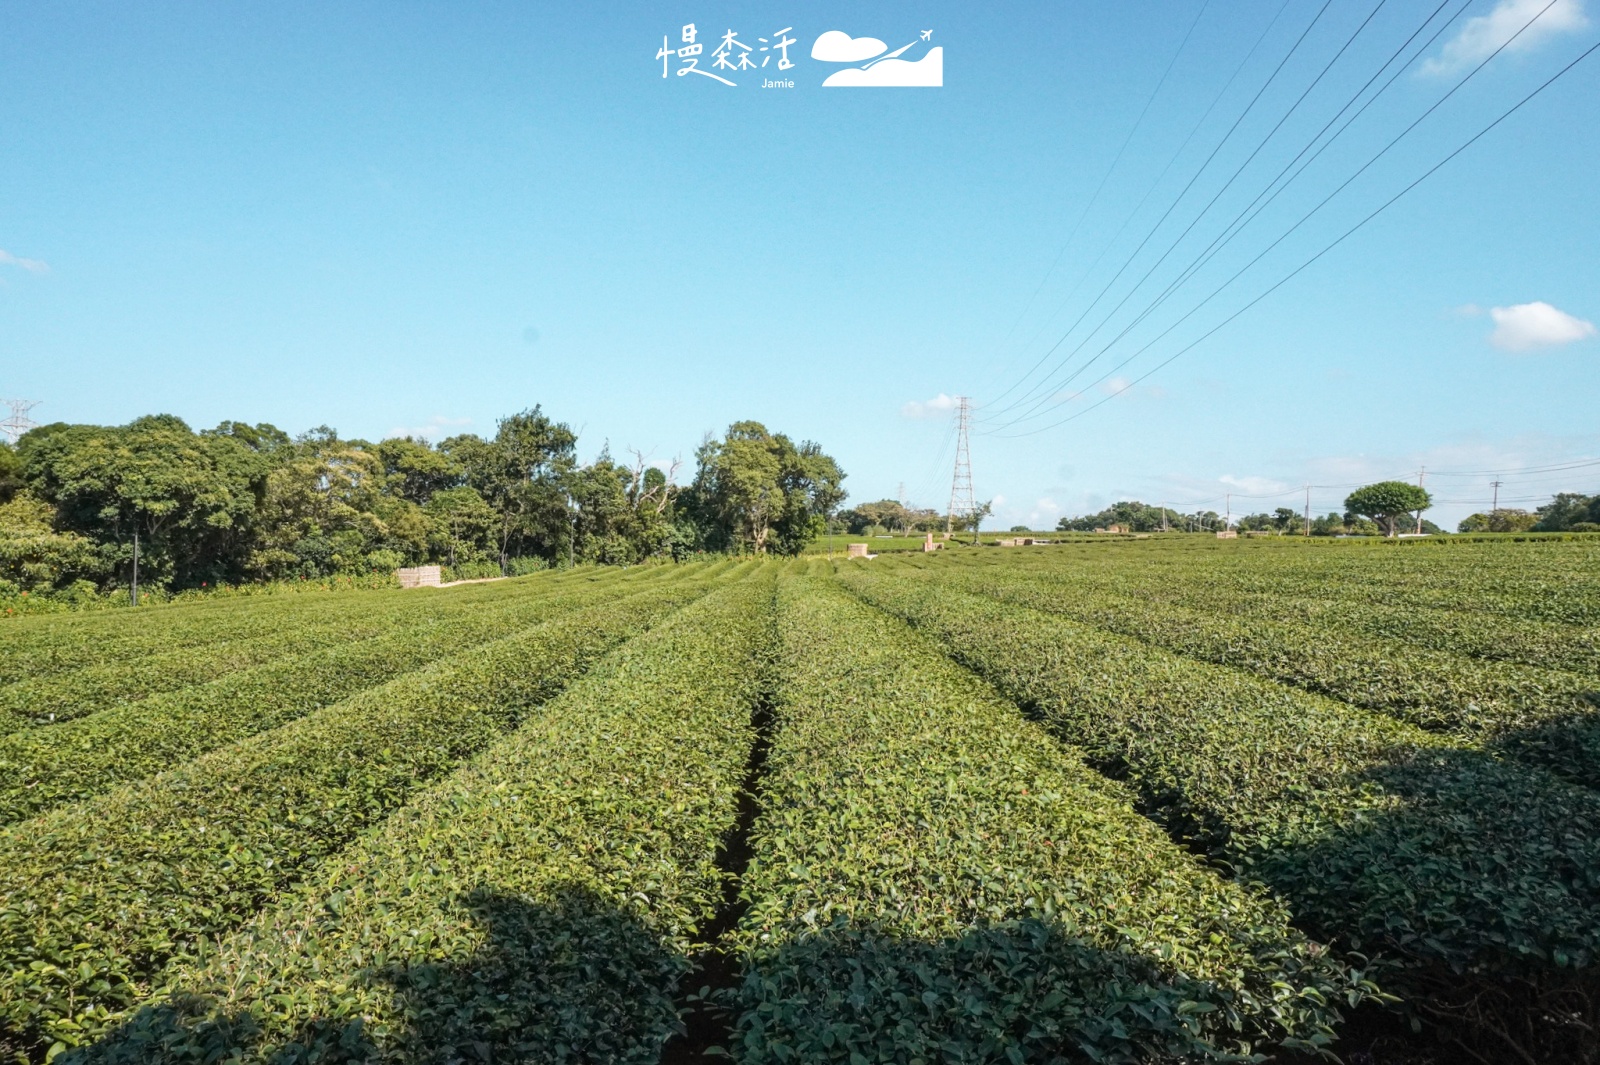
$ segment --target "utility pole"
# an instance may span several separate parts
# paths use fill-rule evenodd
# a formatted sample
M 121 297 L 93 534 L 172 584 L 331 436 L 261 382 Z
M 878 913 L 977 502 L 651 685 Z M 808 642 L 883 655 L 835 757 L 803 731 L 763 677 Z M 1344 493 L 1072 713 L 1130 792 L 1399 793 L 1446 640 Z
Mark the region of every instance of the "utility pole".
M 949 508 L 947 514 L 947 536 L 953 532 L 955 517 L 959 513 L 971 519 L 976 509 L 973 491 L 969 446 L 970 409 L 968 397 L 958 395 L 957 426 L 957 443 Z
M 1231 528 L 1231 493 L 1225 493 L 1225 519 L 1224 530 Z
M 1503 484 L 1501 480 L 1496 479 L 1491 482 L 1493 489 L 1493 501 L 1491 509 L 1491 517 L 1498 509 L 1498 489 Z
M 1304 518 L 1305 536 L 1309 538 L 1311 534 L 1311 524 L 1309 484 L 1305 485 L 1305 503 Z
M 131 597 L 132 605 L 136 607 L 138 603 L 138 575 L 139 553 L 139 538 L 136 517 L 133 533 L 133 556 L 131 590 Z
M 1422 510 L 1420 507 L 1416 514 L 1416 518 L 1415 533 L 1419 536 L 1422 532 Z M 1418 485 L 1419 489 L 1423 487 L 1425 475 L 1425 466 L 1419 468 L 1419 472 Z

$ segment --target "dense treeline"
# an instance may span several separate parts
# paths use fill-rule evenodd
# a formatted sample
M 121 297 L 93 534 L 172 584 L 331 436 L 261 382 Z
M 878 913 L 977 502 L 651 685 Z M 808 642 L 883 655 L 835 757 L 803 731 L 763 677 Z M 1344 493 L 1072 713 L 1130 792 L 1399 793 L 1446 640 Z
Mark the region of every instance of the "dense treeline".
M 1459 532 L 1519 532 L 1526 531 L 1549 532 L 1600 532 L 1600 494 L 1589 496 L 1578 493 L 1557 493 L 1550 502 L 1531 513 L 1519 508 L 1498 508 L 1485 513 L 1476 513 L 1463 520 L 1458 527 Z
M 1558 493 L 1551 502 L 1533 512 L 1506 508 L 1471 515 L 1458 524 L 1457 532 L 1600 532 L 1600 494 Z M 1225 516 L 1209 510 L 1186 513 L 1137 501 L 1120 501 L 1095 514 L 1059 519 L 1057 531 L 1109 531 L 1134 532 L 1177 531 L 1216 531 L 1224 528 Z M 1383 524 L 1347 505 L 1345 513 L 1333 512 L 1311 518 L 1310 536 L 1383 535 L 1386 530 Z M 1304 514 L 1284 506 L 1267 513 L 1248 514 L 1231 519 L 1232 529 L 1293 535 L 1306 534 Z M 1421 522 L 1422 532 L 1436 534 L 1445 531 L 1426 518 Z
M 617 462 L 606 448 L 588 465 L 577 461 L 577 434 L 536 407 L 500 420 L 493 436 L 457 435 L 434 444 L 423 438 L 344 439 L 325 425 L 294 437 L 271 425 L 228 421 L 199 433 L 171 414 L 144 417 L 120 427 L 55 423 L 27 432 L 14 448 L 0 444 L 0 595 L 90 596 L 131 583 L 136 549 L 141 587 L 180 590 L 220 584 L 383 573 L 405 565 L 440 562 L 463 574 L 512 574 L 573 563 L 627 564 L 706 551 L 796 554 L 825 528 L 826 518 L 843 499 L 843 471 L 813 442 L 796 443 L 754 421 L 736 422 L 720 440 L 709 434 L 696 453 L 697 471 L 688 485 L 676 484 L 677 463 L 664 470 L 636 454 L 632 463 Z

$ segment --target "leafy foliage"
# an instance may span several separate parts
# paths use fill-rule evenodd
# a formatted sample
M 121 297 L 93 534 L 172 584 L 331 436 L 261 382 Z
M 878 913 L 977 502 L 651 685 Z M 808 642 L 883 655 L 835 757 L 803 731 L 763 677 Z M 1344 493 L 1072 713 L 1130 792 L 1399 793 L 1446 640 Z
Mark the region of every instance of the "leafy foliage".
M 702 581 L 681 579 L 525 629 L 464 656 L 407 675 L 241 743 L 201 757 L 176 770 L 0 831 L 0 956 L 6 967 L 0 986 L 0 1046 L 12 1053 L 91 1040 L 121 1010 L 136 1003 L 166 960 L 202 948 L 205 940 L 246 920 L 265 898 L 406 802 L 418 786 L 440 776 L 520 722 L 605 652 L 705 592 Z
M 1365 486 L 1351 493 L 1345 500 L 1347 510 L 1369 518 L 1381 527 L 1387 536 L 1394 537 L 1409 513 L 1426 509 L 1431 505 L 1431 497 L 1422 487 L 1399 481 L 1384 481 Z
M 856 568 L 843 577 L 859 595 L 914 622 L 1012 698 L 1034 707 L 1057 734 L 1128 777 L 1148 812 L 1252 881 L 1267 885 L 1291 905 L 1303 926 L 1354 951 L 1384 950 L 1416 973 L 1455 972 L 1457 985 L 1489 986 L 1508 975 L 1550 992 L 1593 988 L 1600 954 L 1600 797 L 1535 770 L 1516 768 L 1400 722 L 1217 666 L 1187 659 L 1037 611 L 927 585 L 906 575 Z
M 653 1062 L 679 1023 L 673 997 L 697 928 L 723 894 L 715 853 L 733 818 L 740 780 L 754 736 L 750 724 L 770 636 L 771 571 L 736 581 L 614 653 L 535 718 L 422 795 L 380 831 L 363 839 L 207 954 L 171 968 L 149 1004 L 95 1046 L 62 1062 L 269 1060 L 511 1060 Z
M 753 422 L 735 423 L 726 441 L 707 441 L 694 487 L 685 495 L 673 481 L 678 463 L 660 469 L 638 452 L 631 467 L 617 463 L 606 447 L 588 466 L 578 463 L 574 430 L 535 407 L 499 420 L 492 438 L 463 433 L 434 444 L 421 438 L 345 439 L 324 425 L 292 438 L 275 427 L 230 421 L 198 434 L 172 415 L 150 416 L 119 427 L 55 424 L 26 433 L 18 450 L 0 450 L 0 598 L 45 595 L 64 603 L 83 599 L 85 582 L 107 592 L 130 585 L 137 539 L 141 585 L 161 593 L 236 583 L 323 579 L 338 574 L 370 575 L 430 561 L 476 573 L 492 561 L 501 576 L 538 567 L 584 563 L 629 565 L 650 559 L 682 559 L 700 550 L 798 553 L 819 533 L 844 496 L 839 465 L 811 441 L 797 445 Z
M 1132 811 L 1124 790 L 1102 779 L 900 624 L 813 578 L 781 585 L 777 731 L 743 894 L 752 904 L 738 931 L 747 956 L 735 1053 L 742 1061 L 1060 1061 L 1067 1047 L 1094 1061 L 1217 1060 L 1271 1045 L 1316 1046 L 1330 1041 L 1336 998 L 1360 999 L 1372 987 L 1288 927 L 1287 913 L 1274 902 L 1219 880 Z
M 950 566 L 933 572 L 941 582 L 1073 618 L 1193 658 L 1237 668 L 1390 715 L 1427 729 L 1451 732 L 1481 743 L 1512 738 L 1516 752 L 1581 783 L 1600 786 L 1600 716 L 1590 697 L 1599 684 L 1593 662 L 1585 674 L 1505 662 L 1479 660 L 1423 647 L 1407 647 L 1293 619 L 1238 616 L 1212 602 L 1196 608 L 1169 601 L 1159 610 L 1149 610 L 1141 596 L 1111 591 L 1089 591 L 1078 578 L 1055 567 L 1035 566 L 1023 571 L 978 573 Z M 1568 725 L 1559 744 L 1519 739 L 1561 722 Z
M 731 424 L 724 440 L 708 439 L 697 452 L 698 472 L 685 497 L 687 508 L 699 524 L 704 544 L 714 550 L 749 550 L 794 556 L 825 530 L 827 518 L 844 498 L 842 483 L 845 475 L 835 461 L 809 440 L 796 447 L 786 435 L 770 433 L 760 422 L 747 421 Z
M 639 589 L 643 581 L 552 587 L 537 595 L 454 597 L 429 609 L 414 603 L 345 619 L 337 624 L 349 642 L 296 655 L 175 692 L 115 707 L 82 719 L 0 737 L 0 823 L 12 822 L 63 804 L 102 794 L 121 782 L 140 779 L 219 747 L 275 728 L 371 687 L 519 630 Z M 263 639 L 248 642 L 269 646 L 282 641 Z

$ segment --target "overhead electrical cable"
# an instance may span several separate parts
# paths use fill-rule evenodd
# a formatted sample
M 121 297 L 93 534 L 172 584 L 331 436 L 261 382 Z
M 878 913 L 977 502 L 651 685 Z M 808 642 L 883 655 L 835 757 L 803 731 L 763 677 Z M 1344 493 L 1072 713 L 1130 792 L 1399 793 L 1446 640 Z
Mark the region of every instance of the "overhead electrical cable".
M 997 356 L 1008 343 L 1037 300 L 1072 245 L 1083 224 L 1123 157 L 1188 44 L 1211 1 L 1205 0 L 1143 106 L 1106 171 L 1078 217 L 1061 248 L 1006 334 L 997 345 L 993 354 Z M 1011 368 L 1009 364 L 1000 377 L 1008 376 Z
M 1286 181 L 1277 184 L 1283 176 L 1361 96 L 1438 14 L 1450 0 L 1444 0 L 1351 98 L 1271 181 L 1178 276 L 1089 360 L 1056 385 L 1056 391 L 1068 385 L 1111 347 L 1120 341 L 1158 309 L 1186 282 L 1202 269 L 1241 232 L 1375 101 L 1422 52 L 1426 51 L 1469 5 L 1472 0 L 1464 0 L 1452 17 L 1442 23 L 1405 63 L 1400 64 L 1387 82 L 1342 126 Z M 1027 411 L 988 431 L 993 432 L 1041 415 L 1054 397 L 1048 396 L 1033 404 Z
M 1382 204 L 1289 273 L 1226 318 L 1121 389 L 1070 415 L 1042 427 L 1012 434 L 1002 434 L 1011 438 L 1026 437 L 1058 427 L 1086 414 L 1144 380 L 1219 331 L 1316 262 L 1370 222 L 1400 199 L 1491 131 L 1600 48 L 1599 41 L 1574 59 L 1475 134 Z M 1264 251 L 1211 294 L 1219 292 L 1279 243 L 1281 238 Z M 1145 345 L 1099 380 L 1104 381 L 1149 347 Z M 1155 339 L 1158 340 L 1174 327 L 1170 328 Z
M 1051 317 L 1065 308 L 1140 212 L 1211 116 L 1277 23 L 1288 6 L 1288 0 L 1282 0 L 1275 14 L 1205 110 L 1131 211 L 1127 213 L 1117 230 L 1059 303 Z M 1045 332 L 1050 320 L 1048 316 L 1023 347 L 1031 347 Z M 1024 382 L 1032 374 L 1032 369 L 990 402 L 996 402 Z M 974 416 L 974 421 L 981 420 L 981 413 Z M 1044 362 L 1042 358 L 1033 369 Z
M 1026 396 L 996 413 L 1001 414 L 1029 401 L 1031 397 L 1043 392 L 1023 413 L 1012 420 L 1011 424 L 1025 419 L 1051 403 L 1053 397 L 1048 390 L 1053 379 L 1134 296 L 1191 233 L 1279 131 L 1372 21 L 1387 0 L 1378 2 L 1267 133 L 1168 247 L 1099 322 Z M 1148 309 L 1078 368 L 1067 381 L 1058 382 L 1057 388 L 1070 382 L 1095 362 L 1149 313 Z
M 1318 12 L 1238 116 L 1164 212 L 1106 284 L 1063 335 L 1023 377 L 1030 377 L 1059 348 L 1113 286 L 1185 197 L 1213 161 L 1301 45 L 1333 1 L 1326 0 Z

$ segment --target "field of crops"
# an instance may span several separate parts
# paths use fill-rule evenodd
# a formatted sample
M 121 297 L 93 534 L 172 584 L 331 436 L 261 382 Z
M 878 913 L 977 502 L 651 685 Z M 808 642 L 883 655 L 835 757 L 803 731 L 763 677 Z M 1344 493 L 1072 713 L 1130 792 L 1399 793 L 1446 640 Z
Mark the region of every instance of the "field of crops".
M 0 636 L 0 1056 L 18 1062 L 484 1062 L 1012 1063 L 1285 1060 L 1600 1062 L 1600 541 L 1355 544 L 1216 540 L 1194 537 L 842 558 L 567 571 L 459 588 L 252 599 L 5 621 Z

